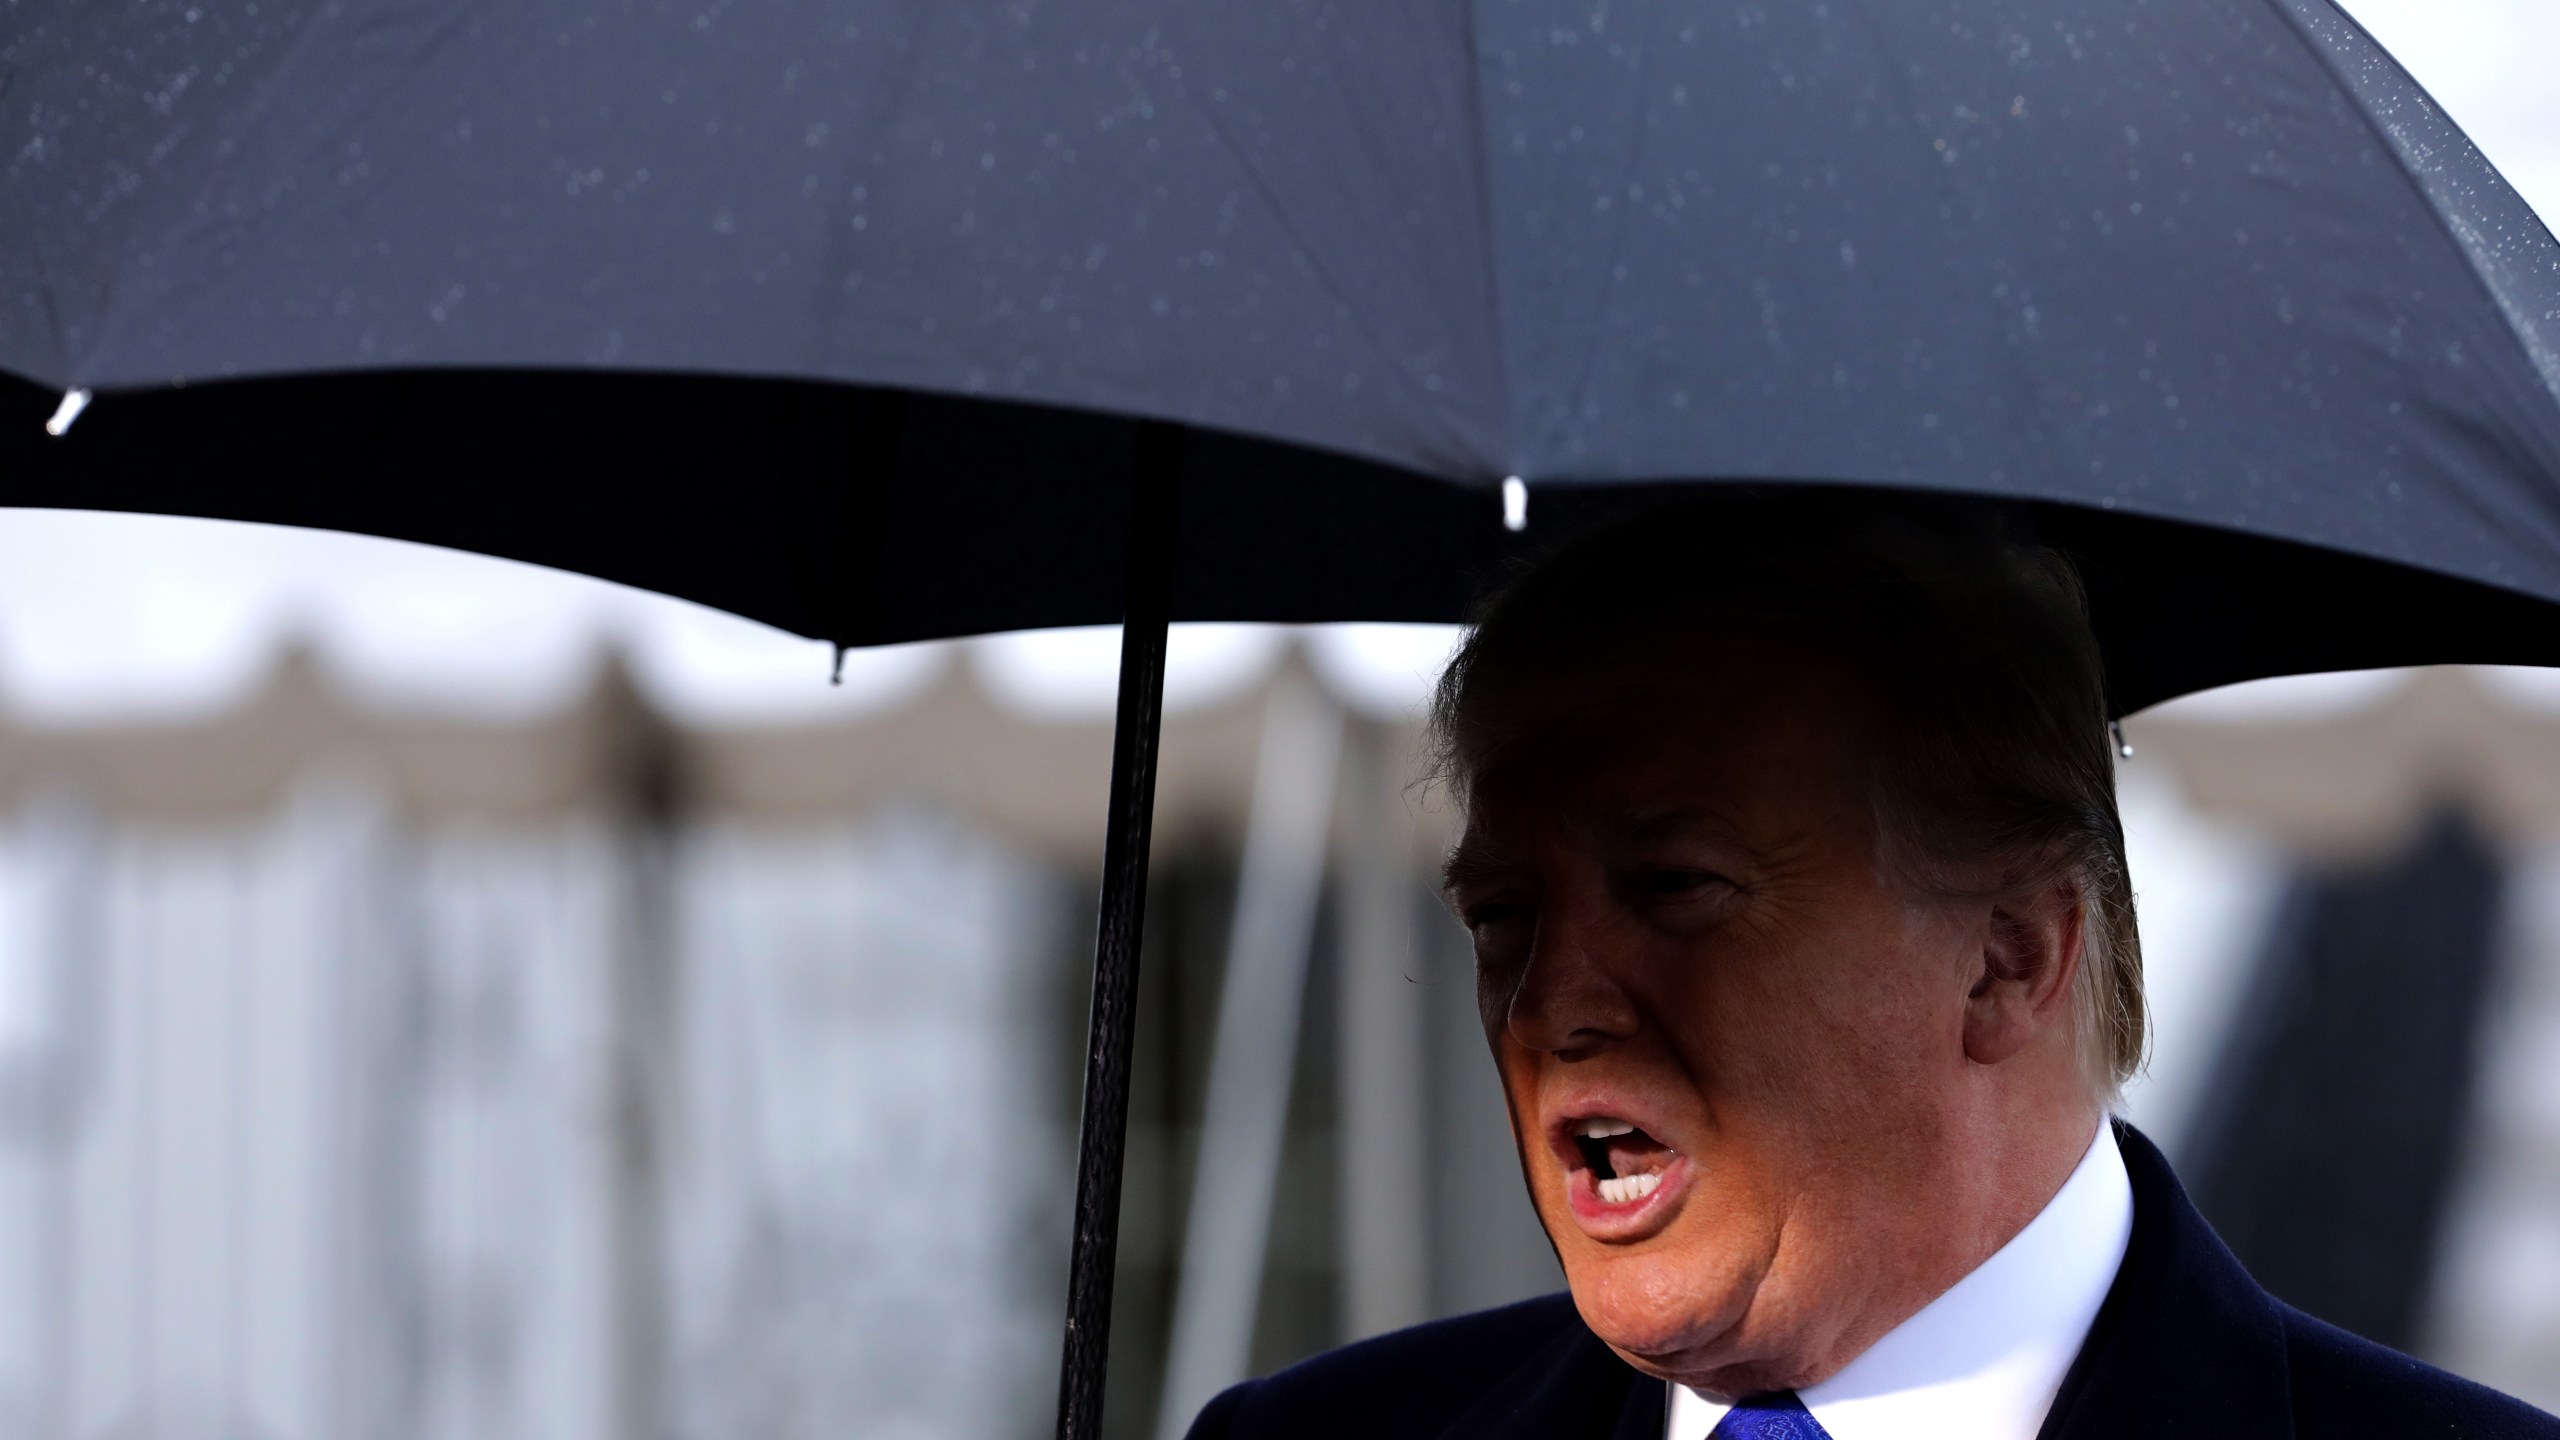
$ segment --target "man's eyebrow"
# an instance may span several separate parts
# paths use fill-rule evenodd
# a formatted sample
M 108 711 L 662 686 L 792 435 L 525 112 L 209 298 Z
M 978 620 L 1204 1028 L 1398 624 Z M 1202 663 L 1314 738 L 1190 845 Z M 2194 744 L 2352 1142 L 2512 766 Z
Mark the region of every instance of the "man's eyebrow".
M 1441 868 L 1441 886 L 1445 892 L 1504 878 L 1515 870 L 1515 866 L 1481 850 L 1469 849 L 1462 846 L 1450 854 Z

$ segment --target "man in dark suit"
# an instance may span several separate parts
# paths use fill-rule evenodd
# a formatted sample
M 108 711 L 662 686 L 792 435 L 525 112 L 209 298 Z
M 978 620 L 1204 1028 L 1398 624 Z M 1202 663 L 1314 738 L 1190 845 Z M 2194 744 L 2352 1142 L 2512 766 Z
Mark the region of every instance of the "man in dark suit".
M 1199 1417 L 1197 1437 L 1611 1436 L 1623 1440 L 2032 1440 L 2038 1436 L 2560 1436 L 2560 1421 L 2291 1311 L 2254 1284 L 2194 1211 L 2156 1149 L 2105 1114 L 2143 1049 L 2139 946 L 2116 809 L 2102 675 L 2075 577 L 2063 559 L 1962 511 L 1795 498 L 1725 501 L 1615 527 L 1566 547 L 1498 596 L 1443 679 L 1435 715 L 1445 778 L 1464 804 L 1465 832 L 1446 869 L 1449 899 L 1475 939 L 1480 1004 L 1528 1186 L 1572 1292 L 1367 1341 L 1225 1393 Z

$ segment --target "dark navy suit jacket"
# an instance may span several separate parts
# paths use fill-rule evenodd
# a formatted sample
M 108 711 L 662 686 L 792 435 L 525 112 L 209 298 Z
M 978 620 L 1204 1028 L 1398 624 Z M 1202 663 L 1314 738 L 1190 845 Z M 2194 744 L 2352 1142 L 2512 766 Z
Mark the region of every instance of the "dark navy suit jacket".
M 2560 1419 L 2320 1322 L 2272 1297 L 2252 1280 L 2193 1207 L 2158 1150 L 2121 1124 L 2117 1132 L 2134 1193 L 2134 1224 L 2125 1261 L 2041 1431 L 2042 1440 L 2216 1440 L 2220 1437 L 2406 1437 L 2410 1440 L 2560 1440 Z M 1582 1324 L 1568 1296 L 1556 1295 L 1410 1329 L 1344 1348 L 1226 1391 L 1205 1408 L 1190 1433 L 1194 1440 L 1532 1440 L 1659 1440 L 1664 1422 L 1665 1386 L 1625 1365 Z

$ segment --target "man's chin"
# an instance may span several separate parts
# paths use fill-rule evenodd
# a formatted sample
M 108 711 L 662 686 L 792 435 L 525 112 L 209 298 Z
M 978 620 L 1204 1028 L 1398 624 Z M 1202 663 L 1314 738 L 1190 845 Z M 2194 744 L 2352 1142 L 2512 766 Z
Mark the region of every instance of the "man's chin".
M 1593 1332 L 1631 1365 L 1653 1376 L 1696 1384 L 1696 1377 L 1746 1361 L 1737 1344 L 1758 1282 L 1757 1267 L 1685 1265 L 1671 1256 L 1620 1252 L 1577 1260 L 1568 1276 L 1578 1311 Z

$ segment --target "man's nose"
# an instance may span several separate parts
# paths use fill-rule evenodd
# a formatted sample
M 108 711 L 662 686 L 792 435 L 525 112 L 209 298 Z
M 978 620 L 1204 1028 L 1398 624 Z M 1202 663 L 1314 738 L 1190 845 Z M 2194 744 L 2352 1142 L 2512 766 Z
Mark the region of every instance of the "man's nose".
M 1505 1027 L 1515 1042 L 1528 1048 L 1572 1058 L 1634 1035 L 1639 1022 L 1636 1003 L 1621 983 L 1611 959 L 1616 951 L 1608 918 L 1587 902 L 1548 906 L 1540 916 L 1536 936 L 1511 998 Z

